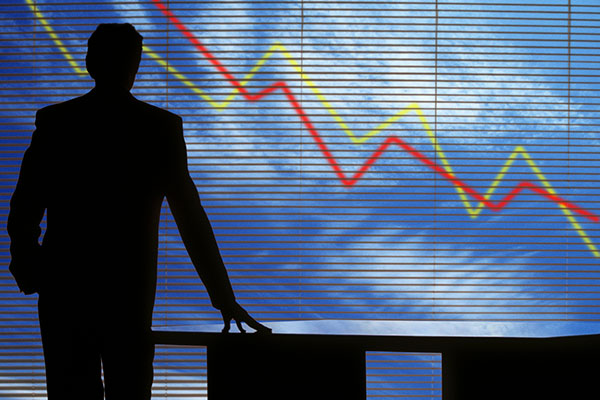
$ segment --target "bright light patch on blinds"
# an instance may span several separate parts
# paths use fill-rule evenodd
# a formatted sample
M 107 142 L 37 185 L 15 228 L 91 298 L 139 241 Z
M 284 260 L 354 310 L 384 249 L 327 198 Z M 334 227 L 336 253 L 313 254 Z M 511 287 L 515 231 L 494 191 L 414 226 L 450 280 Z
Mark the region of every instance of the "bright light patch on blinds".
M 154 361 L 154 370 L 155 378 L 153 382 L 152 394 L 152 398 L 177 399 L 207 399 L 207 351 L 206 347 L 168 346 L 161 345 L 156 347 L 156 355 Z
M 427 400 L 442 399 L 441 355 L 433 353 L 410 353 L 388 352 L 366 352 L 367 380 L 367 399 L 371 400 L 380 399 L 420 399 Z
M 591 0 L 333 1 L 286 0 L 226 1 L 16 1 L 0 4 L 0 128 L 2 132 L 2 224 L 6 218 L 22 155 L 30 140 L 36 109 L 86 93 L 94 85 L 85 70 L 86 40 L 99 22 L 132 22 L 144 37 L 144 55 L 133 94 L 139 98 L 183 116 L 191 171 L 215 232 L 239 301 L 260 321 L 347 319 L 369 321 L 375 335 L 379 320 L 597 321 L 600 309 L 600 216 L 598 179 L 600 134 L 600 6 Z M 26 396 L 39 392 L 43 378 L 35 298 L 21 296 L 8 272 L 8 236 L 2 234 L 1 310 L 0 392 Z M 219 322 L 219 315 L 213 310 L 182 245 L 174 221 L 165 204 L 160 233 L 158 289 L 154 323 L 156 327 Z

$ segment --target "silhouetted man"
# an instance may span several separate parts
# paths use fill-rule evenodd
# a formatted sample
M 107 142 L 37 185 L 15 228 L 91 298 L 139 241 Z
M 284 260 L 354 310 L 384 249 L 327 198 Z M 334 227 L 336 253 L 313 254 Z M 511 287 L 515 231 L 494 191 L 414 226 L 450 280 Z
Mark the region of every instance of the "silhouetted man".
M 159 220 L 161 204 L 166 197 L 189 255 L 208 291 L 213 306 L 221 311 L 227 331 L 233 318 L 241 329 L 241 321 L 258 330 L 268 331 L 237 304 L 211 228 L 188 170 L 181 117 L 137 100 L 130 93 L 141 58 L 142 38 L 130 24 L 101 24 L 89 39 L 86 65 L 97 86 L 84 96 L 39 110 L 36 117 L 36 129 L 22 162 L 19 179 L 11 201 L 8 229 L 11 239 L 11 271 L 24 294 L 39 293 L 39 314 L 46 369 L 49 400 L 82 399 L 102 399 L 105 391 L 107 399 L 150 399 L 154 345 L 149 335 L 155 295 Z M 40 221 L 47 212 L 47 228 L 40 247 Z M 104 388 L 101 378 L 101 367 L 104 371 Z

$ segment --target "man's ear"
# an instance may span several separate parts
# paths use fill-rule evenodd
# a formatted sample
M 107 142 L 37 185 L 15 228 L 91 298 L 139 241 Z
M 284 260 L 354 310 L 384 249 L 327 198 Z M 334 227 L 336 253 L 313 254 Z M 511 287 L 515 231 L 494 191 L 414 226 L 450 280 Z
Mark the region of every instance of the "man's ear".
M 90 76 L 95 80 L 96 78 L 95 73 L 94 66 L 92 61 L 90 61 L 89 56 L 86 55 L 85 61 L 86 63 L 86 68 Z

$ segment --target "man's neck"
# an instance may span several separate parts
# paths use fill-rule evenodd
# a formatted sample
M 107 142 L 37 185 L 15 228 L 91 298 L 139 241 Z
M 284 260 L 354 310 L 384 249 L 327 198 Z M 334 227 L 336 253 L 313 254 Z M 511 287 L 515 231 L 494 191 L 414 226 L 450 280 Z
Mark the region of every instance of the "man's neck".
M 111 84 L 101 84 L 97 82 L 94 88 L 94 92 L 104 97 L 130 97 L 131 95 L 130 91 L 126 88 L 124 86 Z

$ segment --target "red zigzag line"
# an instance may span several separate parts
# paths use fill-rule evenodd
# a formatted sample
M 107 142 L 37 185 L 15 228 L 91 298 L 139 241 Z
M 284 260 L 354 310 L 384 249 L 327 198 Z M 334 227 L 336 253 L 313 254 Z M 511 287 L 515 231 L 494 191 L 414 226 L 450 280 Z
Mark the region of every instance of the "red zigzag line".
M 160 0 L 153 0 L 154 3 L 162 12 L 181 32 L 194 46 L 238 91 L 247 100 L 253 102 L 260 100 L 267 95 L 279 89 L 283 92 L 290 103 L 302 121 L 319 148 L 342 183 L 347 186 L 354 186 L 386 150 L 392 144 L 396 144 L 434 171 L 438 173 L 455 185 L 492 210 L 498 212 L 504 208 L 519 194 L 525 189 L 535 192 L 560 205 L 564 206 L 594 222 L 599 222 L 600 218 L 594 214 L 568 201 L 557 195 L 552 194 L 545 189 L 529 181 L 522 181 L 515 187 L 500 201 L 496 203 L 490 201 L 452 174 L 405 142 L 397 136 L 390 135 L 355 173 L 349 179 L 345 174 L 316 129 L 288 86 L 285 81 L 279 81 L 255 94 L 250 94 L 228 70 L 187 28 Z

